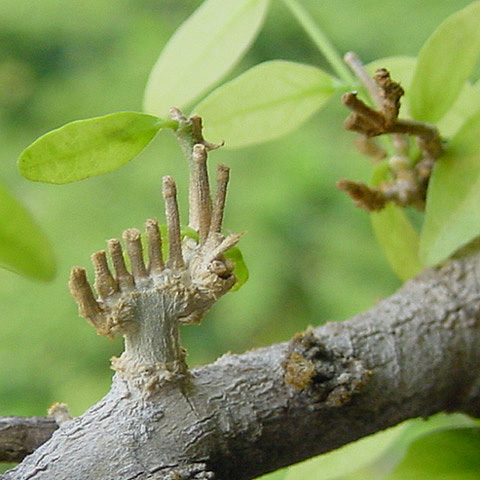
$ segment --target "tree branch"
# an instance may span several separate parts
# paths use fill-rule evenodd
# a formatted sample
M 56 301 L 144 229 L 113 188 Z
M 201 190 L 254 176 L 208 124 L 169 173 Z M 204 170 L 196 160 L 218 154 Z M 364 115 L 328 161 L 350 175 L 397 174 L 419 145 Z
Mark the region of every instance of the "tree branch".
M 162 479 L 213 479 L 246 480 L 327 451 L 414 417 L 427 417 L 438 412 L 462 412 L 480 417 L 480 255 L 450 262 L 440 269 L 428 270 L 368 311 L 342 323 L 330 323 L 295 336 L 291 341 L 237 355 L 227 354 L 212 364 L 193 370 L 185 379 L 165 384 L 161 390 L 148 397 L 131 390 L 127 382 L 117 373 L 111 390 L 104 399 L 81 416 L 62 425 L 51 438 L 20 465 L 2 476 L 2 480 L 39 479 L 117 480 Z
M 30 454 L 49 439 L 58 426 L 55 420 L 51 418 L 37 417 L 31 417 L 27 418 L 14 416 L 8 417 L 0 417 L 0 462 L 20 462 L 25 456 Z

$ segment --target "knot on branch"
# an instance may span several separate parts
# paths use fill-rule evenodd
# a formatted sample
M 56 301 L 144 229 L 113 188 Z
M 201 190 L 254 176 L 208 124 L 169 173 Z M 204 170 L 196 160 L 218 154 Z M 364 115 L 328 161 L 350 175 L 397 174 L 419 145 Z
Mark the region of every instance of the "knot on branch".
M 122 245 L 118 239 L 108 240 L 108 250 L 113 268 L 113 274 L 108 265 L 106 251 L 102 250 L 91 255 L 95 271 L 95 289 L 98 295 L 96 300 L 86 276 L 85 268 L 76 267 L 71 271 L 70 290 L 78 303 L 81 315 L 85 317 L 101 335 L 109 336 L 137 329 L 139 320 L 135 314 L 135 305 L 151 295 L 161 297 L 165 311 L 157 313 L 176 316 L 181 323 L 197 323 L 208 308 L 235 283 L 232 263 L 222 255 L 239 241 L 240 234 L 232 234 L 225 237 L 219 231 L 221 223 L 219 208 L 223 210 L 223 193 L 213 212 L 214 222 L 202 225 L 198 241 L 182 235 L 179 220 L 175 182 L 171 177 L 164 177 L 163 188 L 167 219 L 168 259 L 164 261 L 162 249 L 162 237 L 157 220 L 149 219 L 146 223 L 145 241 L 148 254 L 148 264 L 144 260 L 142 238 L 140 231 L 134 228 L 124 230 L 123 237 L 131 271 L 127 268 Z M 220 191 L 225 188 L 228 175 L 228 167 L 218 166 Z M 210 220 L 204 215 L 202 220 Z
M 186 157 L 189 158 L 195 145 L 203 145 L 209 151 L 217 149 L 223 146 L 223 142 L 219 144 L 213 143 L 206 140 L 203 135 L 203 131 L 202 118 L 195 115 L 188 117 L 183 114 L 178 108 L 171 108 L 169 113 L 172 120 L 176 121 L 178 125 L 175 133 L 181 147 L 184 151 Z
M 108 251 L 113 269 L 109 268 L 106 251 L 102 250 L 92 255 L 95 274 L 95 296 L 83 268 L 75 267 L 71 272 L 70 289 L 78 304 L 80 313 L 96 330 L 98 334 L 112 337 L 118 332 L 125 336 L 126 349 L 120 359 L 114 359 L 112 364 L 115 369 L 130 377 L 136 376 L 166 380 L 186 371 L 185 354 L 178 341 L 178 323 L 189 324 L 198 323 L 206 311 L 235 284 L 234 265 L 224 254 L 238 242 L 241 234 L 222 235 L 221 231 L 230 169 L 224 165 L 217 166 L 217 186 L 215 198 L 211 198 L 206 164 L 208 147 L 203 144 L 194 144 L 190 158 L 190 227 L 182 231 L 177 200 L 177 191 L 174 179 L 168 175 L 163 178 L 162 192 L 165 205 L 166 227 L 161 229 L 156 220 L 147 219 L 144 241 L 139 230 L 132 228 L 124 231 L 123 236 L 128 262 L 119 239 L 108 240 Z M 149 388 L 153 388 L 151 383 L 141 381 Z M 148 253 L 144 259 L 144 245 Z
M 363 386 L 367 383 L 371 373 L 361 362 L 353 358 L 345 356 L 329 347 L 316 337 L 313 328 L 297 334 L 290 340 L 283 366 L 285 372 L 284 381 L 298 391 L 304 391 L 308 395 L 316 397 L 315 403 L 327 407 L 340 407 L 349 402 L 354 394 L 358 393 Z

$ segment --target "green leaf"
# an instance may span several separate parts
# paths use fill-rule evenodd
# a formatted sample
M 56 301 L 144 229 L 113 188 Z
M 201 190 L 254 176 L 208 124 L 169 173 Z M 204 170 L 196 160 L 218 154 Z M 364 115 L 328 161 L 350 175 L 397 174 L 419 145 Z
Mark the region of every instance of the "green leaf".
M 72 122 L 60 128 L 49 132 L 39 138 L 23 151 L 18 162 L 20 172 L 29 180 L 60 184 L 76 181 L 115 170 L 131 160 L 145 148 L 161 128 L 167 127 L 176 128 L 175 122 L 136 112 L 119 112 L 104 116 Z
M 0 266 L 31 278 L 42 280 L 49 280 L 54 277 L 56 268 L 53 252 L 46 236 L 28 212 L 1 183 L 0 186 Z
M 439 26 L 426 42 L 419 53 L 418 61 L 411 87 L 410 98 L 413 117 L 417 119 L 435 123 L 443 116 L 455 101 L 477 61 L 480 54 L 480 2 L 476 1 L 448 18 Z
M 404 423 L 396 427 L 383 431 L 347 445 L 338 449 L 302 463 L 293 467 L 289 468 L 285 480 L 335 480 L 343 476 L 353 472 L 373 462 L 385 452 L 405 430 L 406 426 Z
M 438 129 L 443 138 L 451 138 L 458 132 L 465 122 L 480 110 L 480 81 L 477 81 L 473 86 L 469 82 L 465 83 L 457 99 L 453 105 L 437 124 Z
M 267 474 L 257 478 L 257 480 L 285 480 L 288 470 L 288 469 L 283 468 L 285 469 L 278 470 L 274 472 Z
M 377 239 L 392 269 L 399 278 L 403 280 L 407 280 L 417 275 L 424 267 L 418 258 L 419 237 L 416 231 L 405 214 L 402 208 L 395 205 L 390 202 L 380 212 L 372 212 L 370 216 L 373 228 Z
M 226 140 L 226 147 L 238 147 L 268 141 L 290 132 L 298 127 L 323 106 L 336 90 L 338 80 L 316 67 L 287 61 L 270 61 L 259 64 L 213 92 L 193 110 L 204 119 L 206 137 L 215 140 Z
M 470 427 L 474 424 L 474 420 L 461 414 L 438 414 L 426 420 L 418 418 L 404 422 L 405 427 L 401 434 L 391 443 L 387 449 L 382 451 L 380 456 L 373 462 L 347 475 L 343 475 L 335 480 L 384 480 L 386 474 L 389 472 L 404 459 L 408 448 L 413 442 L 420 437 L 435 431 L 446 428 Z
M 183 108 L 213 86 L 230 71 L 250 45 L 259 31 L 269 6 L 269 0 L 207 0 L 182 24 L 169 41 L 160 55 L 150 74 L 145 92 L 144 111 L 164 116 L 171 107 Z
M 468 428 L 452 428 L 439 431 L 423 436 L 412 443 L 405 458 L 391 474 L 386 476 L 386 480 L 478 480 L 480 470 L 480 427 L 470 427 Z
M 476 113 L 461 129 L 452 140 L 444 155 L 437 160 L 431 177 L 427 194 L 427 200 L 425 220 L 420 238 L 420 257 L 423 263 L 429 266 L 435 265 L 446 259 L 461 247 L 468 243 L 480 234 L 480 112 Z
M 419 237 L 416 231 L 405 214 L 403 209 L 390 202 L 380 211 L 371 213 L 370 217 L 376 238 L 384 253 L 392 269 L 399 278 L 403 280 L 407 280 L 417 275 L 424 267 L 420 261 L 418 252 L 419 248 Z M 376 186 L 380 183 L 388 178 L 389 172 L 389 166 L 388 162 L 381 162 L 375 167 L 372 178 L 372 185 Z
M 245 262 L 242 254 L 239 248 L 235 246 L 233 247 L 225 253 L 225 257 L 231 260 L 234 264 L 234 270 L 233 272 L 236 277 L 237 281 L 231 290 L 232 292 L 240 289 L 247 281 L 249 277 L 249 272 Z
M 438 414 L 426 420 L 422 419 L 409 420 L 395 427 L 362 439 L 329 453 L 289 468 L 285 480 L 383 480 L 386 473 L 403 460 L 410 445 L 420 437 L 440 429 L 466 427 L 474 426 L 474 420 L 461 414 L 448 415 L 444 414 Z M 265 480 L 270 480 L 270 476 L 266 476 Z

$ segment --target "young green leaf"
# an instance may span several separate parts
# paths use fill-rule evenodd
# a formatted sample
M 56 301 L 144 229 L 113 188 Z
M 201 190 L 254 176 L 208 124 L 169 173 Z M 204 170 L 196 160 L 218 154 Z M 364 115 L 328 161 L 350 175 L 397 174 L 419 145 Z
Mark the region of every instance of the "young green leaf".
M 476 1 L 467 7 L 452 15 L 443 22 L 428 39 L 420 51 L 416 70 L 412 82 L 410 94 L 411 109 L 414 119 L 436 123 L 448 110 L 459 94 L 463 85 L 470 75 L 480 55 L 480 1 Z
M 2 267 L 32 278 L 42 280 L 49 280 L 53 278 L 56 269 L 54 255 L 46 236 L 28 212 L 1 183 L 0 185 L 0 267 Z
M 253 41 L 263 23 L 269 4 L 269 0 L 206 0 L 182 25 L 170 39 L 151 71 L 145 91 L 144 108 L 146 112 L 165 116 L 171 107 L 184 108 L 214 85 L 230 71 Z
M 249 272 L 240 249 L 236 246 L 225 252 L 225 257 L 229 259 L 233 262 L 234 266 L 233 272 L 237 280 L 231 291 L 236 291 L 240 289 L 247 281 L 249 277 Z
M 324 105 L 337 89 L 338 80 L 316 67 L 287 61 L 270 61 L 259 64 L 213 92 L 193 110 L 204 119 L 206 137 L 215 140 L 225 140 L 227 147 L 239 147 L 267 141 L 288 133 L 297 128 Z
M 407 280 L 415 276 L 424 268 L 419 259 L 418 251 L 419 249 L 419 236 L 402 209 L 390 202 L 380 212 L 372 212 L 370 216 L 371 221 L 376 238 L 386 257 L 392 269 L 399 278 L 403 280 Z M 378 164 L 374 171 L 372 178 L 372 184 L 376 186 L 388 177 L 389 167 L 388 162 L 383 162 Z
M 417 275 L 424 267 L 418 258 L 419 236 L 401 208 L 389 202 L 384 209 L 378 212 L 372 212 L 370 217 L 376 237 L 392 269 L 399 278 L 403 280 L 407 280 Z
M 386 476 L 385 480 L 432 480 L 436 479 L 449 480 L 475 480 L 479 479 L 480 463 L 480 427 L 468 427 L 466 428 L 453 428 L 437 431 L 419 438 L 411 444 L 405 458 L 394 470 L 391 474 Z
M 133 112 L 119 112 L 104 116 L 72 122 L 60 128 L 49 132 L 39 138 L 23 151 L 18 162 L 20 172 L 29 180 L 60 184 L 68 183 L 115 170 L 131 160 L 145 148 L 161 128 L 166 127 L 176 128 L 173 121 L 160 119 L 154 116 Z
M 389 445 L 387 449 L 381 448 L 381 454 L 371 463 L 369 463 L 359 469 L 356 469 L 352 472 L 334 480 L 384 480 L 387 468 L 389 472 L 404 459 L 410 445 L 417 439 L 440 429 L 450 428 L 469 427 L 475 425 L 474 420 L 460 414 L 447 415 L 445 414 L 438 414 L 426 420 L 424 419 L 416 419 L 410 420 L 402 424 L 406 428 L 403 428 L 401 434 L 394 439 Z
M 480 234 L 480 112 L 476 113 L 460 130 L 452 140 L 445 154 L 437 160 L 428 188 L 425 220 L 420 238 L 420 257 L 423 263 L 430 266 L 440 263 Z
M 437 127 L 443 138 L 452 138 L 460 129 L 465 122 L 480 110 L 480 81 L 477 81 L 473 86 L 470 82 L 466 82 L 455 102 L 448 111 L 437 124 Z

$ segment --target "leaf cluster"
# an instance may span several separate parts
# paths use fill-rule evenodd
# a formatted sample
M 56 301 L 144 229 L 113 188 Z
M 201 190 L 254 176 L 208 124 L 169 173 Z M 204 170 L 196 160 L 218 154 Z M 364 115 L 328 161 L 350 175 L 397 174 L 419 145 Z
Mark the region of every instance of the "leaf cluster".
M 164 48 L 152 70 L 145 91 L 144 112 L 121 112 L 68 124 L 41 137 L 26 149 L 19 158 L 19 171 L 30 180 L 54 183 L 66 183 L 106 173 L 120 167 L 138 155 L 162 129 L 177 129 L 177 122 L 168 118 L 169 107 L 187 108 L 204 119 L 206 137 L 215 141 L 225 141 L 226 148 L 237 148 L 268 141 L 292 132 L 322 108 L 335 93 L 361 87 L 355 77 L 343 67 L 333 47 L 297 2 L 290 0 L 284 2 L 330 62 L 337 75 L 333 75 L 315 66 L 282 60 L 264 61 L 211 91 L 235 66 L 259 33 L 271 4 L 268 0 L 208 0 L 181 25 Z M 392 267 L 401 279 L 411 278 L 426 266 L 437 265 L 480 235 L 480 220 L 474 207 L 478 201 L 478 135 L 480 112 L 480 86 L 468 80 L 480 54 L 480 2 L 475 2 L 444 21 L 426 42 L 417 59 L 410 57 L 386 58 L 366 66 L 369 71 L 380 65 L 389 69 L 395 79 L 400 81 L 407 93 L 403 101 L 402 114 L 407 118 L 438 124 L 446 146 L 445 153 L 435 166 L 427 193 L 425 217 L 419 233 L 403 209 L 390 204 L 382 211 L 371 215 L 374 232 Z M 384 161 L 374 167 L 373 185 L 389 180 L 393 168 Z M 413 147 L 408 159 L 411 164 L 418 162 L 418 151 Z M 457 45 L 466 45 L 465 54 L 455 55 Z M 386 148 L 393 157 L 396 150 L 387 141 Z
M 369 66 L 370 72 L 380 65 L 387 67 L 395 78 L 401 82 L 406 91 L 402 111 L 410 118 L 436 124 L 444 141 L 444 153 L 435 163 L 427 191 L 425 214 L 419 234 L 404 210 L 392 205 L 381 212 L 372 214 L 372 222 L 378 239 L 397 274 L 404 279 L 410 278 L 426 266 L 435 266 L 453 255 L 480 235 L 480 218 L 475 213 L 475 207 L 480 201 L 477 185 L 480 172 L 479 120 L 480 116 L 480 83 L 471 83 L 470 77 L 480 55 L 480 2 L 475 2 L 444 21 L 424 44 L 417 58 L 407 57 L 382 59 Z M 373 184 L 377 184 L 389 177 L 391 171 L 382 164 L 376 165 L 373 176 Z M 458 45 L 465 45 L 465 55 L 457 55 Z M 409 161 L 416 162 L 416 152 L 412 153 Z

